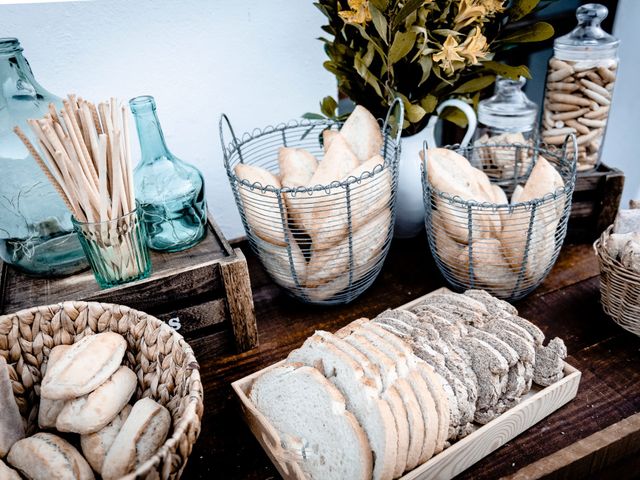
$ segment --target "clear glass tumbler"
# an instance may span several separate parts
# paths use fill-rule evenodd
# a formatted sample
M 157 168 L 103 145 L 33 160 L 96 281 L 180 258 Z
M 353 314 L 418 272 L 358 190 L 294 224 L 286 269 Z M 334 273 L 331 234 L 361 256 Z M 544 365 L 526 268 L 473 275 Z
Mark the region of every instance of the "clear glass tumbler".
M 151 262 L 147 245 L 145 224 L 141 218 L 140 208 L 137 209 L 116 219 L 103 222 L 87 223 L 80 222 L 73 216 L 72 221 L 86 256 L 91 266 L 97 282 L 101 288 L 108 288 L 149 277 L 151 270 Z

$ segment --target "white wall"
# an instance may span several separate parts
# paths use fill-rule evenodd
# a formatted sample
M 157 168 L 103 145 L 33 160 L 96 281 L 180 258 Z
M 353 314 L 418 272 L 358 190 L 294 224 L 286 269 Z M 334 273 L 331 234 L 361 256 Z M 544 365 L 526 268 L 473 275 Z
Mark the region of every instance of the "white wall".
M 614 92 L 611 112 L 603 149 L 603 162 L 609 165 L 617 167 L 624 171 L 626 178 L 622 204 L 626 208 L 629 199 L 640 198 L 640 34 L 638 23 L 640 17 L 640 0 L 621 0 L 618 5 L 613 34 L 622 40 L 619 51 L 620 64 Z
M 0 6 L 0 36 L 19 38 L 36 77 L 44 87 L 62 97 L 71 91 L 96 102 L 114 95 L 125 100 L 137 95 L 150 94 L 156 98 L 160 118 L 169 148 L 179 157 L 198 166 L 205 175 L 209 207 L 228 239 L 244 234 L 222 163 L 222 156 L 218 133 L 218 118 L 223 111 L 228 114 L 237 133 L 295 118 L 308 111 L 319 111 L 318 102 L 323 96 L 335 93 L 335 80 L 322 66 L 325 56 L 321 42 L 315 39 L 321 35 L 322 15 L 309 1 L 291 0 L 180 0 L 101 0 L 85 2 Z

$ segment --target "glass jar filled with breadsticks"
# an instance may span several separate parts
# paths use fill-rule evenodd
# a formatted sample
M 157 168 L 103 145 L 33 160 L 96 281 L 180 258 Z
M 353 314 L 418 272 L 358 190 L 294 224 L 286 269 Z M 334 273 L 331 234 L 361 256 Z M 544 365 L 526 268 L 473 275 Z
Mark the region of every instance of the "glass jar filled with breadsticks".
M 577 167 L 579 171 L 589 170 L 599 166 L 601 151 L 609 114 L 618 65 L 617 51 L 620 41 L 604 31 L 599 25 L 608 14 L 607 8 L 599 4 L 587 4 L 577 8 L 576 15 L 579 24 L 572 32 L 555 40 L 554 45 L 554 55 L 549 62 L 542 122 L 542 140 L 547 144 L 561 146 L 567 134 L 573 133 L 577 136 L 578 152 L 578 163 Z
M 63 103 L 63 108 L 58 112 L 52 103 L 44 118 L 28 120 L 43 156 L 36 150 L 19 126 L 14 129 L 67 206 L 73 214 L 73 224 L 97 282 L 101 288 L 108 288 L 127 282 L 144 278 L 150 274 L 151 264 L 146 242 L 145 226 L 138 214 L 134 191 L 130 152 L 128 110 L 114 98 L 96 105 L 71 95 Z

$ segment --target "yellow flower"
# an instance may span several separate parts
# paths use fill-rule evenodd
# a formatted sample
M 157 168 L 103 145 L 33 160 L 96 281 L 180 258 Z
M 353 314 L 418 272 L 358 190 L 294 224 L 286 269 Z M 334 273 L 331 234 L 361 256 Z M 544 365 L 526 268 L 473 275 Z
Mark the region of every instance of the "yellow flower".
M 458 8 L 458 12 L 454 20 L 454 30 L 460 30 L 460 29 L 470 25 L 487 14 L 487 10 L 485 6 L 477 3 L 473 0 L 460 0 Z
M 449 34 L 443 45 L 443 48 L 438 53 L 434 54 L 432 58 L 434 62 L 440 62 L 440 64 L 447 74 L 453 74 L 455 67 L 453 63 L 455 61 L 459 61 L 464 62 L 464 58 L 460 56 L 459 52 L 462 48 L 457 41 L 452 35 Z
M 348 0 L 348 4 L 351 10 L 345 10 L 338 12 L 339 16 L 347 23 L 354 24 L 365 24 L 372 19 L 369 7 L 369 0 Z
M 502 13 L 505 9 L 504 4 L 506 0 L 476 0 L 476 3 L 483 6 L 487 10 L 487 14 Z
M 461 46 L 462 48 L 461 55 L 470 61 L 472 65 L 478 63 L 478 58 L 484 58 L 488 51 L 488 45 L 485 37 L 481 32 L 479 27 L 475 27 L 465 40 Z

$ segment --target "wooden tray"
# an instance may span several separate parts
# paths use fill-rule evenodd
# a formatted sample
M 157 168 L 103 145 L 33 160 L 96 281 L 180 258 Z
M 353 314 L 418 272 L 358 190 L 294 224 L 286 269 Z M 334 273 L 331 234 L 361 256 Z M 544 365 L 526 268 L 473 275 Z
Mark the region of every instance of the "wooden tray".
M 256 322 L 249 275 L 246 260 L 240 249 L 233 249 L 229 244 L 213 219 L 209 215 L 207 235 L 199 244 L 185 251 L 173 253 L 163 253 L 151 251 L 152 273 L 149 278 L 102 290 L 98 286 L 90 269 L 65 278 L 33 278 L 0 261 L 0 314 L 10 313 L 26 308 L 57 303 L 67 300 L 95 301 L 125 305 L 153 315 L 163 320 L 188 339 L 208 334 L 213 330 L 228 328 L 232 330 L 238 351 L 245 351 L 258 345 Z
M 418 467 L 404 475 L 400 480 L 433 479 L 446 480 L 454 477 L 517 436 L 574 398 L 577 393 L 581 376 L 580 371 L 565 363 L 565 377 L 547 388 L 541 388 L 535 385 L 519 404 L 485 425 L 481 426 L 472 433 Z M 232 383 L 232 387 L 239 398 L 243 415 L 250 429 L 285 480 L 307 480 L 300 468 L 282 448 L 277 431 L 250 401 L 248 395 L 254 380 L 267 371 L 284 363 L 284 360 Z M 406 309 L 420 302 L 430 295 L 430 293 L 400 307 Z

